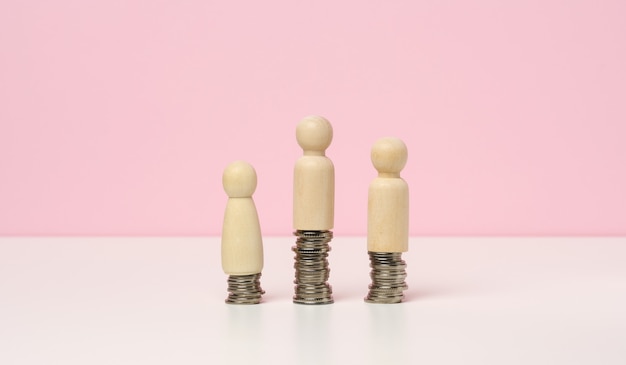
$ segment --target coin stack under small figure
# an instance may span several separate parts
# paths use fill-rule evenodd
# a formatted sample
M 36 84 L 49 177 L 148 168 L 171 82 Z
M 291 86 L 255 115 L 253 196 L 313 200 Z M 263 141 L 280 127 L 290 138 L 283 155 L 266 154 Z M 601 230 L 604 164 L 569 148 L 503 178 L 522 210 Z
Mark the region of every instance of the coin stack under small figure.
M 243 275 L 230 275 L 228 278 L 228 286 L 227 290 L 229 294 L 225 301 L 229 304 L 258 304 L 261 300 L 262 296 L 265 292 L 260 285 L 261 272 L 257 274 Z
M 291 247 L 295 254 L 295 261 L 294 265 L 295 271 L 295 293 L 293 301 L 299 304 L 325 304 L 332 303 L 332 287 L 327 283 L 329 276 L 328 253 L 331 249 L 329 243 L 333 236 L 331 231 L 303 231 L 299 230 L 293 233 L 297 236 L 296 246 Z

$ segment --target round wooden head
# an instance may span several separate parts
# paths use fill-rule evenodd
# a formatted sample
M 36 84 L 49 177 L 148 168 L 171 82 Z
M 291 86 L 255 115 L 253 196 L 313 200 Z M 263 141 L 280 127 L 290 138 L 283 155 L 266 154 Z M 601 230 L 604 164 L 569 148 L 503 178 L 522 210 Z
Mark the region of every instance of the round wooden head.
M 398 138 L 386 137 L 376 141 L 371 150 L 371 160 L 376 170 L 381 174 L 399 175 L 401 171 L 406 165 L 408 154 L 407 148 L 404 142 Z
M 223 187 L 227 195 L 231 198 L 240 198 L 251 197 L 257 186 L 257 176 L 255 170 L 252 165 L 244 161 L 235 161 L 228 165 L 224 171 L 222 179 Z
M 296 138 L 298 143 L 305 152 L 315 152 L 323 154 L 325 150 L 329 147 L 333 137 L 333 130 L 329 121 L 322 117 L 318 116 L 308 116 L 301 120 L 297 126 L 296 131 Z

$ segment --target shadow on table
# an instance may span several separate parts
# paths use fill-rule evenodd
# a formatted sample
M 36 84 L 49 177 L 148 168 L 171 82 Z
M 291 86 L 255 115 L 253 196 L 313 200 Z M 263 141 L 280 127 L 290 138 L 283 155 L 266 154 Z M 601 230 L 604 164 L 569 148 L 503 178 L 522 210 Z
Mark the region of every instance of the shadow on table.
M 297 345 L 295 363 L 300 364 L 326 364 L 330 363 L 331 345 L 331 335 L 330 326 L 333 308 L 334 304 L 324 305 L 304 305 L 294 304 L 295 316 L 295 333 L 297 337 L 296 341 Z
M 367 309 L 369 316 L 369 326 L 366 346 L 367 356 L 367 363 L 384 364 L 401 364 L 408 363 L 408 353 L 407 346 L 410 344 L 407 338 L 407 329 L 406 306 L 402 304 L 373 304 L 367 303 Z
M 257 363 L 259 358 L 263 355 L 262 319 L 263 311 L 261 305 L 227 305 L 228 325 L 224 333 L 222 350 L 222 363 Z
M 428 299 L 448 297 L 454 296 L 465 295 L 471 292 L 471 291 L 467 289 L 447 287 L 421 287 L 415 288 L 409 287 L 409 289 L 404 292 L 404 297 L 403 302 L 409 302 L 418 301 L 424 299 Z

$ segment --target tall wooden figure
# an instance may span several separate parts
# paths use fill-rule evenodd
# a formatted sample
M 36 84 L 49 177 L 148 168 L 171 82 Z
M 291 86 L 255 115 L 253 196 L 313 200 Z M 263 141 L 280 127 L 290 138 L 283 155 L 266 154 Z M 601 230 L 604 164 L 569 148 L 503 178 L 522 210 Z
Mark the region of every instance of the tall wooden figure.
M 303 304 L 326 304 L 333 303 L 331 286 L 327 282 L 329 277 L 328 256 L 330 249 L 329 243 L 332 238 L 332 230 L 334 223 L 334 167 L 332 161 L 325 155 L 325 151 L 329 146 L 332 140 L 333 132 L 331 124 L 324 118 L 317 116 L 310 116 L 305 118 L 297 125 L 296 132 L 297 141 L 303 150 L 303 156 L 298 159 L 295 165 L 294 172 L 293 207 L 293 224 L 297 238 L 296 245 L 292 249 L 295 253 L 295 294 L 293 298 L 294 303 Z
M 404 296 L 402 292 L 408 288 L 405 282 L 406 276 L 406 264 L 401 257 L 402 252 L 408 251 L 409 193 L 408 184 L 400 177 L 400 173 L 406 164 L 408 154 L 406 145 L 399 138 L 382 138 L 375 142 L 371 151 L 371 160 L 379 175 L 370 183 L 368 195 L 368 225 L 367 244 L 370 261 L 372 283 L 365 301 L 372 303 L 400 303 Z
M 246 162 L 236 161 L 228 165 L 224 171 L 222 180 L 224 189 L 229 197 L 224 216 L 221 244 L 222 266 L 225 273 L 229 275 L 228 282 L 229 295 L 225 301 L 229 304 L 259 304 L 264 291 L 261 289 L 259 281 L 263 267 L 263 246 L 259 220 L 256 208 L 252 197 L 257 185 L 257 177 L 254 168 Z

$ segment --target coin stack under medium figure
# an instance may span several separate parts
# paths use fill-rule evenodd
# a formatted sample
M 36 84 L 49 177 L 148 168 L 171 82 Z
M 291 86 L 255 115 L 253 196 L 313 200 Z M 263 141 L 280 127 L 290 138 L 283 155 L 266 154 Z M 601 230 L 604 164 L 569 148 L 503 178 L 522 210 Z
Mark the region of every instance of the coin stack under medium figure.
M 333 128 L 326 119 L 318 116 L 309 116 L 300 121 L 296 128 L 296 139 L 304 153 L 296 162 L 294 169 L 293 192 L 293 225 L 296 244 L 292 248 L 295 254 L 294 303 L 312 305 L 333 303 L 332 289 L 328 281 L 330 274 L 328 259 L 334 224 L 335 176 L 333 162 L 324 154 L 333 139 Z M 379 175 L 370 183 L 368 195 L 368 223 L 367 246 L 370 262 L 372 281 L 365 302 L 378 304 L 400 303 L 407 288 L 406 279 L 406 264 L 400 255 L 408 250 L 408 228 L 409 206 L 408 184 L 399 176 L 407 161 L 407 147 L 401 140 L 396 138 L 382 138 L 375 143 L 371 152 L 371 160 Z M 259 221 L 252 195 L 256 189 L 257 177 L 254 168 L 246 162 L 236 160 L 226 168 L 223 175 L 223 185 L 228 197 L 222 232 L 222 264 L 224 272 L 229 275 L 227 304 L 259 304 L 264 293 L 260 285 L 260 278 L 263 267 L 263 246 Z

